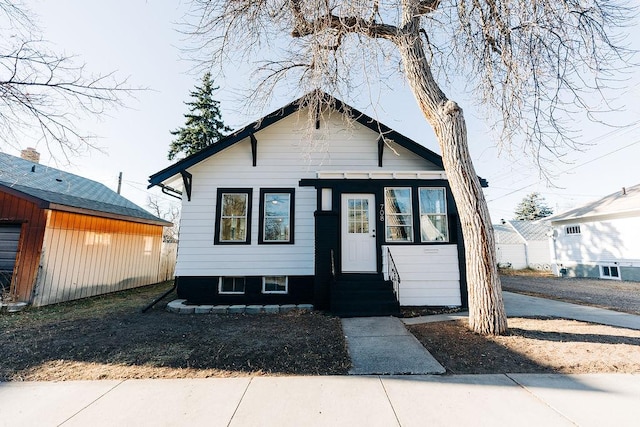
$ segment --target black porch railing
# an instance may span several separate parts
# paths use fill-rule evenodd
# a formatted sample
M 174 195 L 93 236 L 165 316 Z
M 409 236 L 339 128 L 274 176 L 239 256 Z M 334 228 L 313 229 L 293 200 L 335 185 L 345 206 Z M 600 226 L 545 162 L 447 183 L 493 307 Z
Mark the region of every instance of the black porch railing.
M 392 281 L 394 293 L 398 302 L 400 301 L 400 285 L 401 281 L 399 273 L 397 267 L 393 258 L 389 247 L 386 248 L 387 266 L 387 273 L 390 281 Z

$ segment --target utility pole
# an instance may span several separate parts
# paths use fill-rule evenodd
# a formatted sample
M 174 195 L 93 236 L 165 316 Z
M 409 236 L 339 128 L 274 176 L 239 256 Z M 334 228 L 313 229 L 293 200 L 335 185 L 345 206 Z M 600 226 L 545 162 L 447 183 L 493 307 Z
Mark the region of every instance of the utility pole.
M 122 172 L 119 173 L 118 181 L 117 194 L 121 194 L 122 175 Z

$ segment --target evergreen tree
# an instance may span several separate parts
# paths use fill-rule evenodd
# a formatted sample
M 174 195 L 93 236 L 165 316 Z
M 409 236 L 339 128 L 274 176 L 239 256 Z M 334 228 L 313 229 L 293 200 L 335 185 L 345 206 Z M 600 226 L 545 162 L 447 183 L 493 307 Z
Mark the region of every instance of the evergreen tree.
M 231 129 L 225 125 L 222 120 L 219 105 L 219 101 L 213 100 L 213 92 L 220 87 L 214 87 L 209 71 L 203 77 L 201 86 L 197 88 L 189 94 L 195 100 L 185 103 L 189 108 L 189 112 L 183 116 L 186 118 L 185 126 L 169 133 L 178 137 L 170 144 L 170 148 L 167 159 L 172 160 L 180 153 L 191 155 L 213 144 L 223 138 Z
M 537 192 L 533 192 L 525 197 L 518 205 L 514 213 L 516 220 L 525 220 L 532 221 L 547 217 L 553 214 L 553 210 L 547 206 L 544 198 Z

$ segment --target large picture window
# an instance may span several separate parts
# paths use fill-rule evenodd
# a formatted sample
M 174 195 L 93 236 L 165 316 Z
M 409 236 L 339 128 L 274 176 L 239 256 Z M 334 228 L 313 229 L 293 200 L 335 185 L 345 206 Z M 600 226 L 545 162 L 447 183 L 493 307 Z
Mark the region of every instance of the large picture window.
M 261 189 L 260 193 L 260 222 L 259 243 L 269 244 L 270 243 L 279 244 L 294 243 L 294 238 L 293 234 L 294 226 L 294 189 Z
M 216 229 L 215 244 L 250 244 L 251 207 L 252 189 L 219 189 L 217 197 Z
M 447 212 L 445 188 L 419 188 L 420 219 L 421 242 L 444 242 L 449 241 L 448 231 Z
M 402 241 L 409 242 L 413 242 L 413 224 L 411 188 L 405 187 L 399 188 L 385 188 L 385 224 L 386 232 L 385 237 L 387 242 Z

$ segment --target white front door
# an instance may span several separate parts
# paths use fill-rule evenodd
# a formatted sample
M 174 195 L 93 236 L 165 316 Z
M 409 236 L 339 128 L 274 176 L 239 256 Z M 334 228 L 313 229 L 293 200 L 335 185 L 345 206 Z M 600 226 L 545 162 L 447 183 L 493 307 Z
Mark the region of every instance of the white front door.
M 341 205 L 341 233 L 342 241 L 341 245 L 342 255 L 342 272 L 377 272 L 376 254 L 375 221 L 375 196 L 371 194 L 342 194 Z

